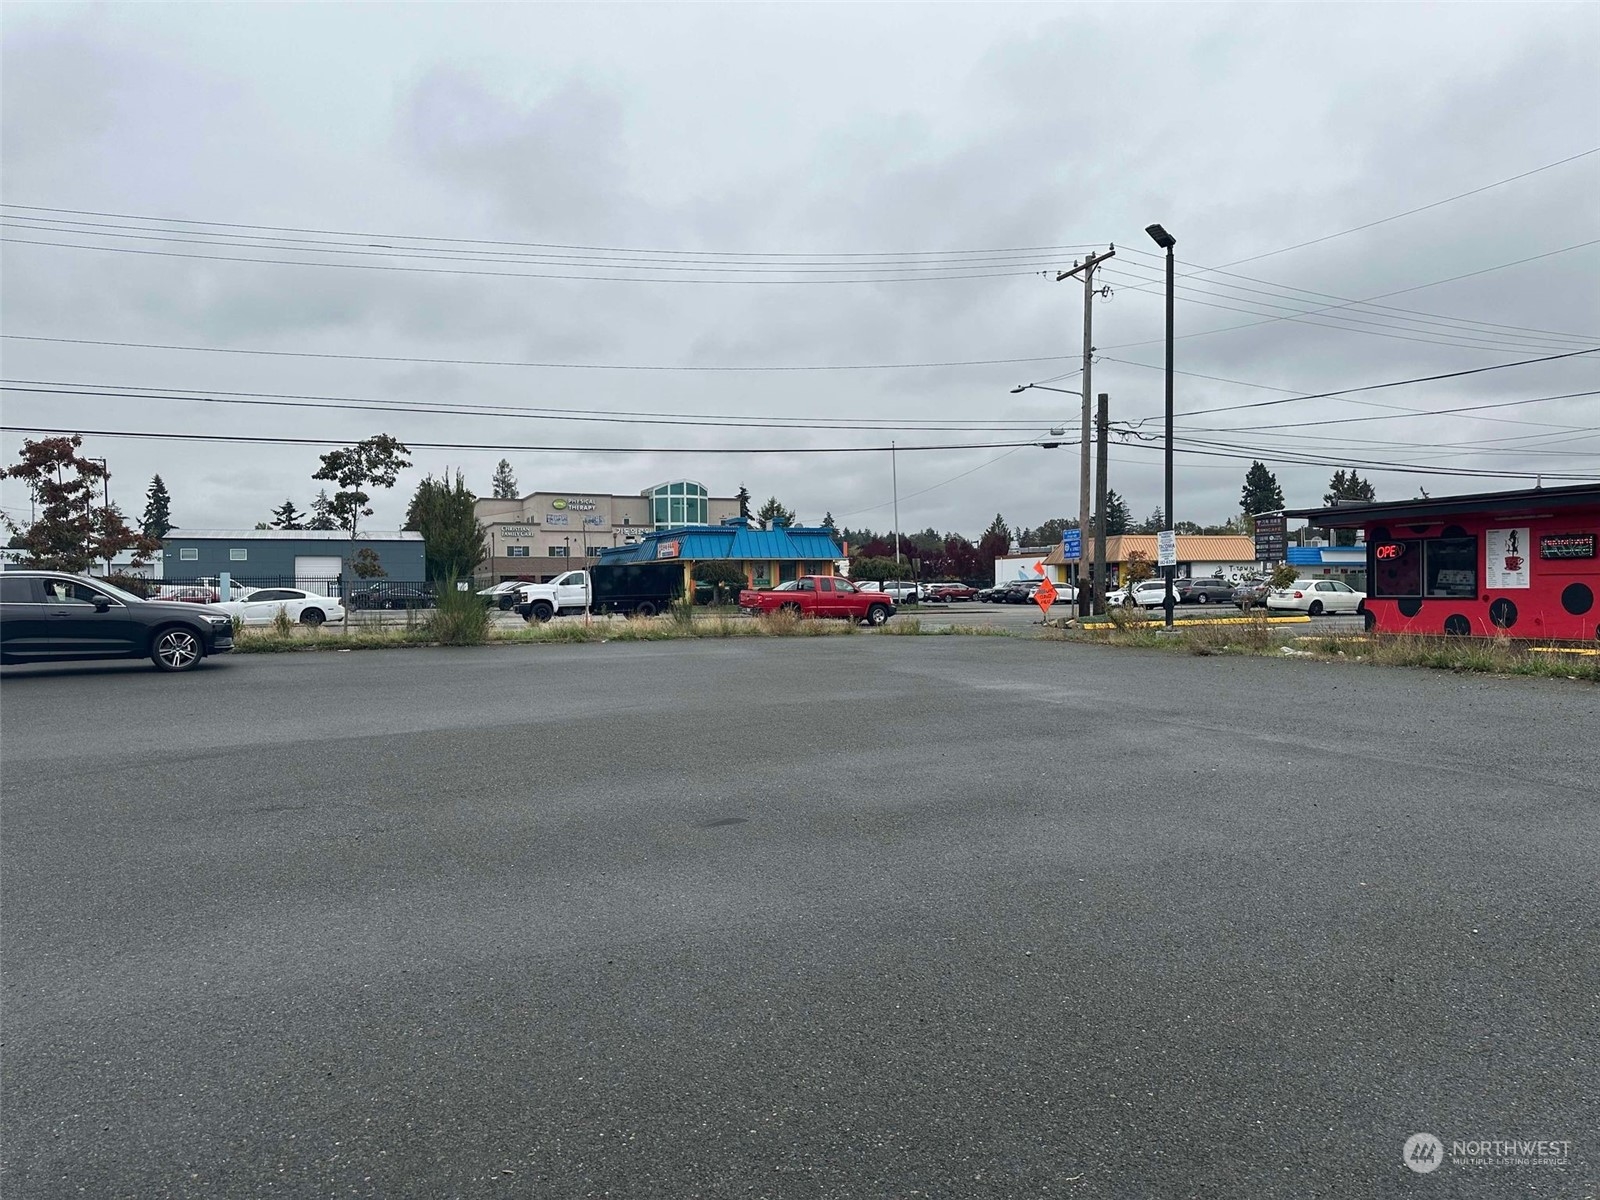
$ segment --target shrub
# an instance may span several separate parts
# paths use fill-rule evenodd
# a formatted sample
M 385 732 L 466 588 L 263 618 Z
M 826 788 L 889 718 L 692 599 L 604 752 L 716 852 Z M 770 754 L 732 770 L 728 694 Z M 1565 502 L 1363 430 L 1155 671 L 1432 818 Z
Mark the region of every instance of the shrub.
M 481 645 L 487 640 L 491 622 L 489 611 L 471 591 L 458 590 L 453 579 L 440 584 L 436 607 L 426 619 L 425 628 L 431 638 L 443 645 Z M 407 629 L 413 629 L 419 624 L 415 610 L 407 608 Z
M 286 605 L 280 605 L 274 615 L 272 622 L 272 627 L 275 634 L 286 638 L 292 636 L 294 628 L 294 622 L 289 618 Z

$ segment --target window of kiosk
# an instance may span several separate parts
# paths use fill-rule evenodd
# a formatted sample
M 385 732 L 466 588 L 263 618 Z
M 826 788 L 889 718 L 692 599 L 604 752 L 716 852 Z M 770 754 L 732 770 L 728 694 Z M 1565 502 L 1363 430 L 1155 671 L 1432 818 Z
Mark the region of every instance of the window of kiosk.
M 1373 545 L 1372 552 L 1374 565 L 1371 593 L 1375 598 L 1409 598 L 1422 596 L 1423 566 L 1423 541 L 1418 539 L 1380 541 Z
M 1478 593 L 1477 544 L 1476 538 L 1443 538 L 1427 540 L 1424 544 L 1424 558 L 1427 588 L 1426 596 L 1433 597 L 1474 598 Z

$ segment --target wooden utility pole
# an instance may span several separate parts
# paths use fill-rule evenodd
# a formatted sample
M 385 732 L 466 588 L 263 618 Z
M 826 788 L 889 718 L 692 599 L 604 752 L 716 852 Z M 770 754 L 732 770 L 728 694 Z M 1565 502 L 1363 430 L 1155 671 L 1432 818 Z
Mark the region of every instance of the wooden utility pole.
M 1093 273 L 1101 263 L 1115 256 L 1116 251 L 1113 245 L 1106 253 L 1089 256 L 1084 262 L 1057 274 L 1057 283 L 1082 273 L 1084 288 L 1082 371 L 1082 401 L 1080 455 L 1079 520 L 1080 543 L 1077 590 L 1079 616 L 1087 616 L 1092 610 L 1090 592 L 1084 587 L 1086 573 L 1083 568 L 1087 554 L 1090 519 L 1091 413 L 1092 326 Z

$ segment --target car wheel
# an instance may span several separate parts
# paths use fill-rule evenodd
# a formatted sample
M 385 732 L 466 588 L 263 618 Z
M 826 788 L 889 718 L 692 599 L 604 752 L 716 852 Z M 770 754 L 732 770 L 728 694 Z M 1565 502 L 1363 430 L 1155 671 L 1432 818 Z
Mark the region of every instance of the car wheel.
M 890 615 L 888 607 L 881 604 L 874 604 L 869 607 L 866 616 L 866 623 L 870 626 L 881 626 L 886 623 Z
M 1204 605 L 1208 603 L 1209 598 L 1207 593 L 1201 592 L 1196 595 L 1195 599 L 1195 603 Z
M 540 601 L 531 605 L 527 617 L 529 623 L 537 622 L 542 623 L 550 621 L 554 614 L 554 609 L 548 602 Z
M 1313 600 L 1309 605 L 1307 611 L 1309 616 L 1315 617 L 1321 615 L 1323 611 L 1323 606 L 1320 600 Z
M 647 601 L 639 604 L 634 610 L 635 614 L 641 617 L 649 617 L 655 615 L 656 609 L 653 603 Z
M 315 628 L 325 622 L 325 615 L 320 609 L 310 608 L 302 612 L 300 619 L 303 624 Z
M 194 667 L 203 655 L 203 647 L 198 636 L 191 630 L 181 627 L 168 627 L 157 632 L 153 641 L 151 657 L 155 665 L 163 671 L 174 672 L 186 671 Z
M 797 618 L 802 617 L 802 611 L 801 606 L 797 603 L 789 602 L 781 605 L 779 611 Z

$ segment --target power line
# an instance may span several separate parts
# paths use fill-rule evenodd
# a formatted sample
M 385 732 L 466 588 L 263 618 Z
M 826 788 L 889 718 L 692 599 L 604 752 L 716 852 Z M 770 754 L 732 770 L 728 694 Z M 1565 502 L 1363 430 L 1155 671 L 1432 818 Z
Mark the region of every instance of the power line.
M 1061 256 L 1010 256 L 933 262 L 878 260 L 846 264 L 810 265 L 757 262 L 753 265 L 707 265 L 707 260 L 611 259 L 592 256 L 510 255 L 503 253 L 455 254 L 439 248 L 418 247 L 402 251 L 373 242 L 361 247 L 356 244 L 306 241 L 266 244 L 222 239 L 222 235 L 178 236 L 177 232 L 102 232 L 56 224 L 45 224 L 31 218 L 4 217 L 0 225 L 37 233 L 198 245 L 210 247 L 448 262 L 504 263 L 566 267 L 599 271 L 629 271 L 646 269 L 684 274 L 784 274 L 789 275 L 838 274 L 885 271 L 901 274 L 945 272 L 995 266 L 1027 266 L 1046 267 L 1058 264 Z M 78 249 L 116 249 L 72 242 Z M 301 265 L 317 265 L 306 260 Z
M 1542 166 L 1412 209 L 1334 233 L 1284 247 L 1224 263 L 1222 267 L 1230 267 L 1271 257 L 1331 240 L 1424 212 L 1543 172 L 1600 153 L 1600 147 L 1595 147 Z
M 624 283 L 664 283 L 710 285 L 782 285 L 786 286 L 879 283 L 922 283 L 1012 277 L 1042 274 L 1038 271 L 1001 271 L 951 275 L 895 276 L 837 279 L 724 279 L 596 276 L 537 272 L 487 271 L 462 268 L 434 268 L 375 264 L 330 262 L 219 255 L 204 255 L 185 252 L 144 250 L 127 247 L 99 246 L 32 239 L 5 238 L 5 244 L 44 246 L 153 257 L 338 269 L 515 278 L 531 278 Z
M 1586 248 L 1600 243 L 1600 238 L 1459 275 L 1380 294 L 1355 303 L 1365 303 L 1470 278 Z M 1265 320 L 1178 335 L 1179 341 L 1257 327 L 1285 320 L 1314 325 L 1321 323 L 1288 316 L 1272 316 Z M 1119 344 L 1105 349 L 1126 349 L 1162 343 L 1162 339 L 1148 339 L 1139 342 Z M 1135 286 L 1127 290 L 1149 294 L 1158 294 L 1149 288 Z M 1309 315 L 1349 306 L 1335 305 L 1322 310 L 1313 310 Z M 1428 341 L 1421 338 L 1404 338 L 1397 334 L 1383 335 L 1411 341 Z M 1225 306 L 1212 304 L 1206 306 L 1224 308 Z M 1325 326 L 1331 328 L 1347 328 L 1342 326 Z M 1242 309 L 1233 311 L 1249 312 L 1252 310 Z
M 496 452 L 560 452 L 606 454 L 761 454 L 836 454 L 908 452 L 931 452 L 953 450 L 1019 448 L 1039 445 L 1038 441 L 939 444 L 824 447 L 792 446 L 776 447 L 649 447 L 522 445 L 503 443 L 444 443 L 407 440 L 405 444 L 412 449 L 434 449 Z M 129 440 L 308 446 L 339 446 L 345 444 L 345 439 L 115 430 L 45 427 L 3 424 L 0 431 L 15 433 L 94 437 Z
M 1346 417 L 1272 425 L 1251 425 L 1249 432 L 1283 429 L 1299 429 L 1330 425 L 1338 425 L 1400 419 L 1413 416 L 1426 417 L 1472 413 L 1486 410 L 1600 395 L 1600 391 L 1581 391 L 1550 396 L 1523 398 L 1478 405 L 1432 410 L 1400 409 L 1394 412 L 1369 416 Z M 1228 427 L 1193 427 L 1188 432 L 1230 432 Z M 1551 428 L 1577 431 L 1591 428 L 1586 426 L 1550 425 Z M 1549 424 L 1542 422 L 1522 421 L 1518 424 Z
M 0 380 L 0 390 L 11 393 L 312 409 L 327 411 L 384 412 L 642 425 L 661 425 L 712 428 L 808 429 L 879 431 L 990 432 L 1014 432 L 1020 427 L 1033 428 L 1039 423 L 1034 419 L 1011 419 L 980 422 L 951 419 L 901 423 L 863 418 L 842 418 L 826 421 L 794 417 L 756 418 L 710 414 L 682 414 L 671 416 L 662 413 L 620 410 L 589 410 L 467 402 L 441 403 L 398 401 L 358 397 L 185 389 L 160 389 L 134 385 L 99 385 L 43 380 Z
M 1074 360 L 1078 355 L 1065 355 L 901 363 L 820 364 L 728 366 L 586 363 L 459 359 L 388 355 L 363 355 L 300 351 L 198 346 L 54 337 L 0 333 L 0 338 L 20 341 L 203 353 L 356 361 L 552 369 L 658 372 L 785 372 L 928 369 Z
M 658 248 L 643 248 L 499 240 L 341 230 L 206 220 L 16 204 L 7 202 L 0 207 L 72 215 L 105 217 L 174 224 L 368 238 L 377 237 L 400 241 L 429 241 L 449 243 L 518 246 L 539 249 L 670 255 L 699 254 L 721 257 L 774 258 L 920 257 L 925 256 L 987 255 L 1005 253 L 1029 253 L 1091 249 L 1099 244 L 1025 246 L 981 249 L 920 251 L 836 252 L 801 253 L 791 252 L 684 251 Z

